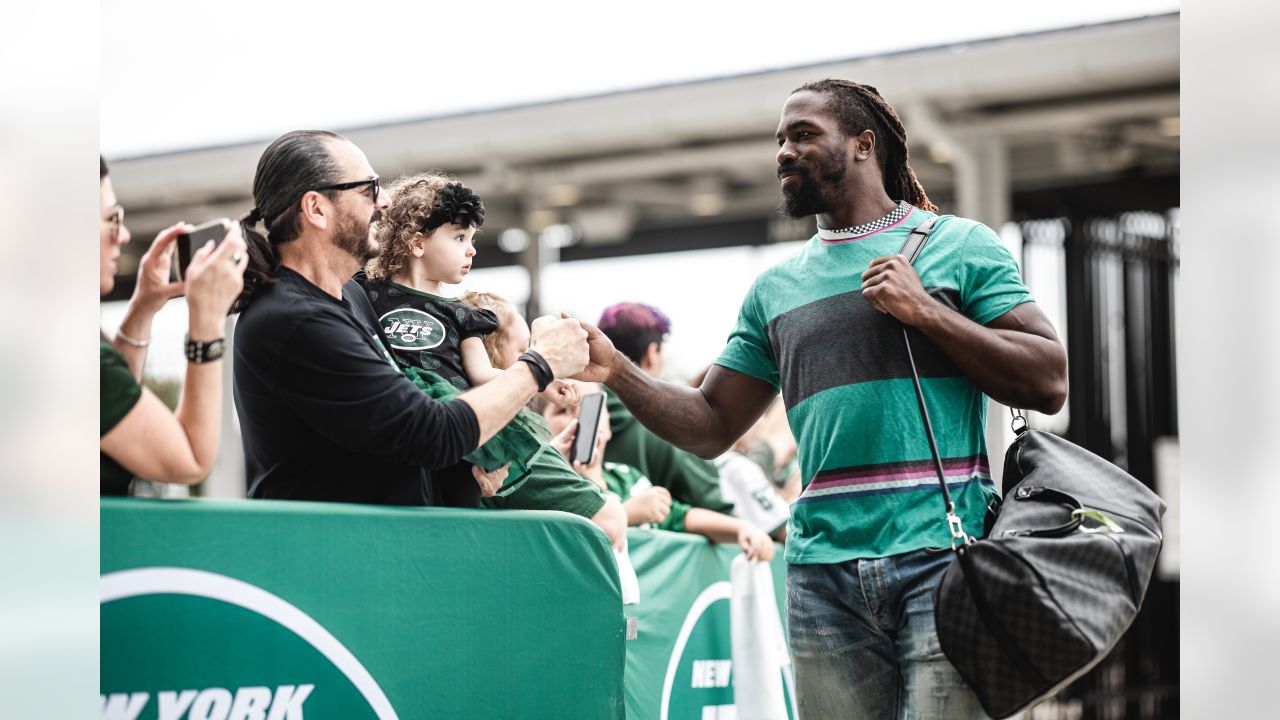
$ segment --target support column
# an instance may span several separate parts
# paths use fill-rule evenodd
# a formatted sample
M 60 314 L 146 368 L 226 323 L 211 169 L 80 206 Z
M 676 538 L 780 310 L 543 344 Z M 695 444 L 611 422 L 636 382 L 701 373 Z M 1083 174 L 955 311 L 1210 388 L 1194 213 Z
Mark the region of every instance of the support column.
M 910 136 L 919 144 L 942 149 L 948 155 L 954 172 L 956 201 L 955 214 L 982 222 L 998 232 L 1004 224 L 1010 220 L 1011 186 L 1007 147 L 1000 137 L 993 135 L 966 135 L 962 140 L 956 137 L 932 108 L 923 102 L 906 107 Z M 997 488 L 1002 488 L 1003 454 L 1013 439 L 1007 407 L 989 399 L 986 435 L 992 478 Z M 1021 246 L 1009 248 L 1021 267 L 1022 259 Z
M 234 406 L 232 389 L 233 367 L 233 341 L 235 320 L 229 317 L 224 325 L 226 342 L 225 351 L 221 364 L 223 380 L 221 427 L 219 451 L 212 472 L 202 485 L 201 496 L 213 498 L 244 499 L 247 494 L 243 448 L 237 414 Z
M 542 248 L 543 242 L 539 233 L 529 233 L 528 245 L 519 255 L 520 264 L 525 268 L 529 278 L 529 294 L 524 311 L 526 317 L 530 322 L 541 314 L 541 273 L 544 265 L 543 258 L 545 252 Z
M 959 215 L 980 221 L 998 232 L 1010 220 L 1011 188 L 1007 148 L 1003 140 L 994 136 L 980 136 L 967 141 L 964 167 L 957 166 L 957 211 Z M 1004 451 L 1014 440 L 1008 407 L 989 399 L 986 434 L 992 478 L 997 488 L 1002 488 L 1003 460 Z M 1022 262 L 1021 243 L 1008 243 L 1009 249 L 1021 268 Z

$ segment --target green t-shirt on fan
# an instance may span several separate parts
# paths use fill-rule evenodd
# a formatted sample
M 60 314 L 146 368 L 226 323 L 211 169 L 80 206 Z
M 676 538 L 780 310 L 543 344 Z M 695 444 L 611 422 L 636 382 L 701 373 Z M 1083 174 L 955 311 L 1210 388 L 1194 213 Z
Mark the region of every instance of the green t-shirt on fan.
M 605 462 L 602 465 L 602 476 L 609 490 L 623 503 L 631 499 L 633 493 L 643 492 L 653 487 L 651 481 L 641 472 L 625 464 Z M 668 515 L 662 522 L 651 525 L 655 529 L 677 532 L 685 532 L 685 518 L 691 506 L 673 498 Z
M 861 295 L 861 275 L 871 260 L 899 252 L 911 229 L 935 215 L 914 208 L 898 223 L 857 236 L 820 231 L 801 250 L 760 275 L 744 299 L 737 324 L 716 364 L 766 381 L 782 392 L 790 426 L 798 442 L 803 491 L 793 505 L 786 546 L 786 561 L 799 564 L 836 563 L 858 558 L 886 557 L 928 547 L 949 547 L 950 538 L 932 459 L 920 418 L 899 322 L 873 308 Z M 911 343 L 949 487 L 968 533 L 980 535 L 988 499 L 996 493 L 990 474 L 985 443 L 986 397 L 931 340 L 912 328 Z M 993 230 L 972 220 L 942 215 L 915 266 L 927 291 L 937 300 L 983 325 L 1023 303 L 1032 301 L 1013 258 Z
M 104 338 L 100 337 L 100 437 L 104 436 L 118 424 L 137 403 L 141 395 L 141 387 L 133 376 L 123 355 Z M 100 495 L 127 495 L 133 474 L 104 453 L 100 452 Z
M 612 437 L 605 449 L 605 462 L 623 463 L 636 469 L 654 484 L 668 489 L 673 498 L 689 505 L 727 514 L 732 513 L 733 505 L 725 500 L 721 491 L 719 473 L 714 463 L 680 449 L 660 438 L 645 427 L 629 412 L 616 395 L 606 387 L 605 391 L 612 432 Z

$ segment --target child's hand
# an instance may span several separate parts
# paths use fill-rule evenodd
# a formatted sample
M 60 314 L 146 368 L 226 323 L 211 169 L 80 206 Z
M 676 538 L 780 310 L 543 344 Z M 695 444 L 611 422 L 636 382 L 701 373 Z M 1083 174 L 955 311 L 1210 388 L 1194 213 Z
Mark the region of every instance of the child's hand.
M 480 488 L 480 493 L 482 497 L 493 497 L 505 482 L 508 476 L 509 465 L 505 465 L 497 469 L 491 473 L 485 473 L 481 467 L 472 465 L 471 471 L 473 476 Z
M 543 397 L 549 402 L 555 405 L 563 407 L 569 407 L 575 405 L 579 399 L 579 394 L 575 383 L 571 380 L 554 380 L 542 393 Z
M 648 523 L 657 524 L 663 522 L 670 513 L 671 499 L 669 491 L 665 488 L 656 486 L 631 496 L 624 504 L 624 509 L 627 514 L 629 525 L 638 525 Z
M 737 534 L 738 543 L 747 559 L 767 562 L 772 561 L 774 554 L 774 548 L 772 540 L 760 530 L 742 521 Z

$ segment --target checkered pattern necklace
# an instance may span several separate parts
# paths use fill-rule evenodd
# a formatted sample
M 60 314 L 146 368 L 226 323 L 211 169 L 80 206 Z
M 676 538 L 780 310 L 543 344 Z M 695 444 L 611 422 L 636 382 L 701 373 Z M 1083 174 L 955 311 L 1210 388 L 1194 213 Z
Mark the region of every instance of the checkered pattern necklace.
M 904 199 L 888 214 L 870 222 L 836 230 L 830 230 L 818 227 L 819 236 L 824 240 L 846 240 L 866 236 L 883 230 L 898 224 L 910 213 L 914 207 Z

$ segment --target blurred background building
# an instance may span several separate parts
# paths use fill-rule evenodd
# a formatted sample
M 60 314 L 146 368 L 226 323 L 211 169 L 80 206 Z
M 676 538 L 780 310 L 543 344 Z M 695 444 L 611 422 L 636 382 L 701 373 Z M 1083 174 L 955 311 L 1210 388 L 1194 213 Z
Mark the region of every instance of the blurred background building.
M 901 112 L 908 131 L 913 168 L 942 212 L 972 217 L 998 229 L 1021 264 L 1030 289 L 1054 321 L 1069 351 L 1071 389 L 1067 410 L 1057 416 L 1031 420 L 1127 468 L 1167 499 L 1166 550 L 1140 618 L 1110 659 L 1031 717 L 1136 718 L 1178 716 L 1178 437 L 1174 323 L 1178 268 L 1179 146 L 1179 15 L 1169 14 L 492 110 L 343 129 L 383 177 L 443 168 L 478 190 L 489 210 L 473 272 L 464 287 L 497 292 L 525 305 L 528 316 L 565 309 L 593 322 L 605 306 L 625 299 L 661 306 L 673 319 L 668 373 L 676 379 L 690 378 L 715 359 L 733 324 L 738 304 L 757 273 L 793 251 L 814 232 L 813 223 L 779 217 L 774 134 L 783 101 L 794 87 L 823 77 L 841 77 L 874 85 Z M 257 158 L 271 137 L 254 142 L 128 158 L 111 158 L 113 180 L 135 238 L 119 262 L 121 277 L 108 301 L 126 300 L 132 291 L 132 269 L 154 233 L 176 221 L 240 215 L 254 205 L 248 193 Z M 181 377 L 183 311 L 177 301 L 158 320 L 148 374 L 160 385 Z M 234 412 L 227 412 L 222 456 L 205 494 L 242 497 L 245 485 Z M 1007 410 L 992 406 L 988 431 L 994 467 L 1010 439 Z M 123 311 L 123 302 L 103 302 L 103 325 L 113 329 Z

